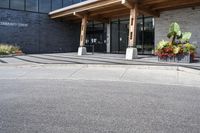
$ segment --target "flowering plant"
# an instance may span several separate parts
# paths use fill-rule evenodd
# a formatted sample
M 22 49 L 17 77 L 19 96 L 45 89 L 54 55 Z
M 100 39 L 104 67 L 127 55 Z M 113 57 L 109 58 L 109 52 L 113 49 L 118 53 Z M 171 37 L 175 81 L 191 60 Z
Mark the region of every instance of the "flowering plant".
M 196 52 L 196 46 L 192 44 L 188 43 L 182 44 L 176 44 L 170 45 L 170 43 L 166 41 L 163 41 L 159 42 L 159 43 L 156 48 L 156 55 L 160 57 L 160 58 L 171 57 L 183 54 L 189 54 L 194 57 L 194 56 Z
M 165 41 L 163 40 L 159 42 L 156 48 L 155 54 L 161 58 L 170 57 L 174 57 L 178 55 L 189 54 L 194 58 L 194 56 L 196 52 L 196 46 L 190 43 L 189 44 L 189 40 L 192 34 L 190 32 L 186 32 L 182 33 L 180 29 L 180 26 L 176 23 L 172 23 L 169 30 L 168 37 L 171 40 L 169 41 Z

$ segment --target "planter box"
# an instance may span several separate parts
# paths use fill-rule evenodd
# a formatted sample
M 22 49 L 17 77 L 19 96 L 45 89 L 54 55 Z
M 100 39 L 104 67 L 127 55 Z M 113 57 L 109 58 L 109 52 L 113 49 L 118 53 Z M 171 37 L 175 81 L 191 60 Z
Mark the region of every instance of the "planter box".
M 170 62 L 185 63 L 192 63 L 193 61 L 193 59 L 191 55 L 189 54 L 184 54 L 182 55 L 178 55 L 174 57 L 166 57 L 162 58 L 158 57 L 158 61 L 165 62 Z
M 193 57 L 189 54 L 185 54 L 187 55 L 178 55 L 176 58 L 177 61 L 175 62 L 186 63 L 192 63 L 193 61 Z
M 176 62 L 175 57 L 164 57 L 162 58 L 158 57 L 158 61 L 163 62 Z

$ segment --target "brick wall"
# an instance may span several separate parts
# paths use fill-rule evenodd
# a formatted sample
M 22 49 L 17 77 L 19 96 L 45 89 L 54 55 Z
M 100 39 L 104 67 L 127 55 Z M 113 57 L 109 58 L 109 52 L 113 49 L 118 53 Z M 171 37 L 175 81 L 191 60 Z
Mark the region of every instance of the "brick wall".
M 67 22 L 63 22 L 50 19 L 47 14 L 33 13 L 32 12 L 18 11 L 6 9 L 0 9 L 0 43 L 7 43 L 19 45 L 23 50 L 24 52 L 29 53 L 40 53 L 63 52 L 68 52 L 77 51 L 78 45 L 79 47 L 80 24 L 75 24 Z
M 183 32 L 192 32 L 191 43 L 193 43 L 197 44 L 198 47 L 197 52 L 199 57 L 200 55 L 200 7 L 196 7 L 195 9 L 189 8 L 182 9 L 176 10 L 168 11 L 161 13 L 160 17 L 159 18 L 155 18 L 155 44 L 157 44 L 161 39 L 167 40 L 166 34 L 167 35 L 169 29 L 169 25 L 173 22 L 178 22 L 180 25 Z

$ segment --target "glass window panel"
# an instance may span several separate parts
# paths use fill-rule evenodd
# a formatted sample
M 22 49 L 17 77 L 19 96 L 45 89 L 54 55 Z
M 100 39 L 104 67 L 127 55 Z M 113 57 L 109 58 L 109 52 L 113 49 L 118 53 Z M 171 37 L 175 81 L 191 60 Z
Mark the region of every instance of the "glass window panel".
M 76 3 L 78 3 L 82 0 L 73 0 L 74 5 Z
M 38 9 L 38 0 L 26 0 L 26 10 L 29 11 L 36 11 L 37 13 Z
M 57 9 L 62 8 L 62 0 L 52 0 L 52 10 L 56 10 Z
M 39 12 L 46 13 L 50 12 L 51 10 L 51 0 L 39 0 Z
M 114 22 L 116 21 L 112 22 L 111 27 L 111 52 L 114 53 L 118 53 L 119 49 L 119 40 L 118 39 L 119 35 L 118 33 L 119 29 L 118 30 L 119 26 L 119 25 L 118 21 Z
M 9 8 L 9 0 L 0 0 L 0 7 L 7 8 Z
M 145 18 L 144 29 L 144 41 L 147 42 L 153 42 L 154 38 L 154 32 L 153 23 L 153 19 L 151 18 Z
M 10 0 L 10 5 L 12 9 L 24 10 L 25 2 L 25 0 Z
M 72 3 L 72 0 L 63 0 L 63 4 L 64 8 L 66 6 L 72 5 L 73 1 Z
M 126 49 L 128 46 L 128 42 L 129 28 L 128 30 L 129 26 L 129 20 L 124 20 L 120 21 L 120 25 L 119 29 L 120 27 L 119 32 L 120 30 L 119 35 L 119 40 L 120 38 L 119 43 L 120 41 L 119 52 L 121 53 L 125 53 Z

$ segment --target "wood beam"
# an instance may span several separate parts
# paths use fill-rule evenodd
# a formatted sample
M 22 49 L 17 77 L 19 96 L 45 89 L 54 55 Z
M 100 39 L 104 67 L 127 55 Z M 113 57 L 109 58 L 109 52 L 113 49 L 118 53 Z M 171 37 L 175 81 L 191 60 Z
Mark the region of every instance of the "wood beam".
M 49 14 L 51 18 L 58 18 L 65 17 L 66 19 L 73 20 L 81 20 L 85 14 L 89 15 L 89 16 L 88 20 L 93 19 L 93 20 L 102 21 L 106 21 L 106 19 L 110 18 L 114 18 L 122 16 L 128 16 L 130 13 L 130 9 L 134 9 L 136 4 L 137 4 L 137 13 L 143 14 L 144 15 L 148 15 L 156 17 L 159 17 L 160 13 L 160 12 L 165 11 L 177 9 L 181 8 L 185 8 L 189 7 L 198 6 L 200 5 L 200 0 L 97 0 L 94 2 L 92 2 L 88 4 L 81 4 L 77 6 L 72 6 L 66 7 L 57 11 L 54 11 Z
M 88 18 L 90 20 L 92 20 L 104 23 L 109 23 L 109 19 L 104 17 L 100 15 L 97 16 Z
M 80 14 L 76 12 L 74 12 L 73 15 L 78 17 L 79 18 L 83 18 L 83 15 Z
M 128 10 L 125 6 L 123 6 L 120 4 L 116 6 L 111 7 L 113 8 L 110 7 L 102 9 L 96 10 L 92 12 L 90 12 L 90 16 L 95 16 L 100 14 L 105 15 L 103 14 L 113 13 L 117 12 L 123 9 L 127 9 Z
M 129 41 L 128 46 L 131 47 L 136 47 L 136 33 L 137 21 L 138 9 L 138 5 L 136 4 L 135 3 L 134 8 L 130 9 L 130 13 L 129 28 Z
M 81 27 L 80 40 L 80 47 L 84 47 L 85 46 L 86 36 L 87 23 L 88 17 L 89 16 L 85 15 L 84 16 L 82 19 Z
M 144 5 L 150 5 L 163 2 L 170 1 L 168 0 L 143 0 L 141 4 Z
M 130 9 L 131 9 L 135 6 L 134 5 L 133 1 L 127 0 L 122 0 L 121 3 L 123 5 Z
M 185 7 L 183 6 L 188 7 L 190 5 L 194 5 L 195 7 L 196 3 L 199 3 L 200 1 L 200 0 L 189 0 L 191 1 L 187 0 L 175 0 L 177 1 L 172 1 L 169 3 L 165 2 L 157 4 L 154 4 L 152 7 L 153 10 L 158 10 L 165 9 L 169 8 L 169 9 L 173 7 L 177 7 L 178 8 L 180 6 Z
M 92 10 L 90 11 L 94 10 L 101 9 L 108 7 L 111 7 L 115 5 L 120 3 L 122 1 L 120 0 L 101 0 L 100 2 L 100 0 L 97 2 L 92 4 L 86 5 L 84 5 L 78 8 L 68 9 L 70 10 L 62 11 L 57 13 L 51 14 L 50 15 L 51 18 L 56 18 L 61 17 L 72 14 L 75 12 L 82 12 Z
M 193 8 L 199 6 L 200 6 L 200 1 L 199 3 L 191 4 L 186 5 L 188 6 L 182 5 L 176 6 L 167 8 L 159 9 L 160 12 L 172 10 L 175 10 L 185 8 L 191 8 L 189 7 Z
M 141 5 L 141 7 L 138 7 L 140 13 L 146 15 L 154 16 L 155 17 L 159 17 L 160 14 L 147 8 L 144 9 Z M 133 9 L 135 4 L 136 4 L 140 1 L 136 0 L 131 0 L 133 1 L 127 0 L 122 0 L 121 4 L 122 2 L 122 4 L 130 9 Z
M 138 7 L 139 13 L 143 14 L 144 15 L 151 15 L 149 16 L 159 17 L 160 15 L 161 14 L 157 11 L 154 11 L 147 8 Z
M 109 17 L 112 18 L 114 16 L 120 16 L 122 14 L 127 14 L 127 16 L 129 16 L 130 10 L 131 9 L 126 8 L 125 9 L 121 9 L 117 11 L 103 14 L 104 17 L 109 18 Z

